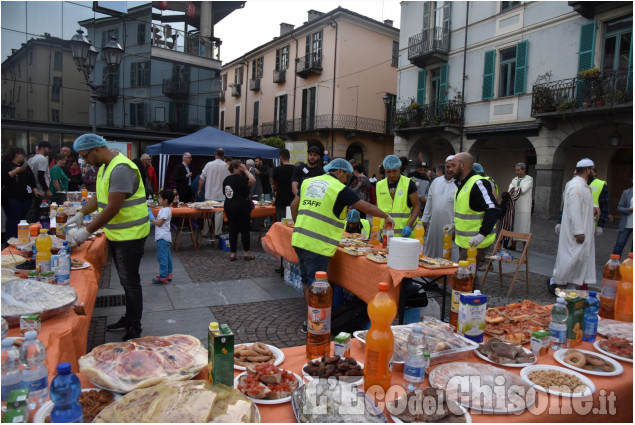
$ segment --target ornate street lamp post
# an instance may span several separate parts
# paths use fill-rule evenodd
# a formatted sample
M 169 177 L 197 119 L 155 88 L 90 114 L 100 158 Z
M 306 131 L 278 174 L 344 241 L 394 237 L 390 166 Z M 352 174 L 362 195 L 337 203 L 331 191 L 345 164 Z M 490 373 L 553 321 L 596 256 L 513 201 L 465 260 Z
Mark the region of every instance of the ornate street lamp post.
M 82 30 L 77 30 L 77 34 L 71 38 L 70 43 L 73 59 L 79 71 L 83 73 L 86 83 L 91 91 L 91 97 L 90 104 L 92 119 L 92 132 L 96 134 L 96 101 L 98 94 L 98 90 L 106 84 L 108 78 L 116 74 L 123 56 L 124 50 L 117 42 L 115 36 L 111 37 L 109 42 L 102 49 L 103 54 L 109 71 L 103 77 L 102 84 L 97 84 L 90 78 L 95 65 L 98 53 L 89 40 L 84 35 Z
M 391 106 L 391 97 L 387 92 L 383 97 L 382 99 L 384 103 L 386 110 L 386 115 L 385 132 L 386 134 L 390 134 L 391 124 L 392 119 Z

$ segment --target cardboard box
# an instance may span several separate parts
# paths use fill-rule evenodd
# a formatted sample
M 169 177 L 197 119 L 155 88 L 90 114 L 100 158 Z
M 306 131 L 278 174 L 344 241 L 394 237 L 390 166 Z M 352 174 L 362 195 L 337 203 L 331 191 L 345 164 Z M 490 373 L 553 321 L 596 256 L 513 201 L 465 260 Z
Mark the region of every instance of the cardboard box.
M 585 299 L 581 297 L 576 297 L 574 298 L 567 298 L 566 303 L 568 312 L 567 325 L 567 336 L 566 347 L 574 347 L 582 343 L 585 303 Z
M 210 381 L 214 384 L 222 383 L 233 388 L 234 382 L 234 336 L 229 327 L 225 324 L 220 324 L 220 332 L 216 333 L 210 333 L 212 348 L 210 351 L 211 357 L 211 361 L 212 365 L 211 370 L 211 377 Z

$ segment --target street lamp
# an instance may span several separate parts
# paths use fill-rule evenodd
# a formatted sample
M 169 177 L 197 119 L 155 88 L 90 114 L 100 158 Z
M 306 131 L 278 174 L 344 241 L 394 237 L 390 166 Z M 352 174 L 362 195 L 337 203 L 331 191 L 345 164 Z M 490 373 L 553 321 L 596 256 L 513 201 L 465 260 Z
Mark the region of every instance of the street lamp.
M 71 38 L 70 43 L 73 59 L 79 71 L 84 75 L 85 81 L 91 92 L 90 106 L 92 111 L 92 132 L 96 134 L 96 101 L 98 94 L 98 90 L 102 88 L 106 83 L 108 78 L 116 74 L 123 56 L 124 50 L 117 42 L 115 36 L 111 37 L 109 42 L 102 49 L 104 58 L 108 67 L 108 71 L 103 77 L 102 83 L 98 84 L 92 81 L 91 76 L 95 66 L 98 53 L 90 41 L 84 35 L 82 30 L 77 30 L 77 33 Z
M 392 101 L 391 97 L 387 92 L 383 97 L 382 99 L 386 109 L 386 118 L 385 133 L 388 134 L 390 133 L 391 117 L 391 101 Z

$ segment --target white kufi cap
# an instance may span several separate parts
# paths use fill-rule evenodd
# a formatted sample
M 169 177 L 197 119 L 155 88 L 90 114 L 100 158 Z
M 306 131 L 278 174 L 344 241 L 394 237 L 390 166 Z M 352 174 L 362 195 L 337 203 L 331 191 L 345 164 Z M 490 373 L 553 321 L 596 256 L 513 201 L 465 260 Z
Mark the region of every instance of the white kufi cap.
M 451 161 L 453 159 L 454 155 L 449 155 L 446 159 L 445 161 L 448 162 L 446 161 Z
M 576 167 L 592 167 L 594 166 L 594 162 L 590 159 L 589 158 L 585 158 L 577 162 Z

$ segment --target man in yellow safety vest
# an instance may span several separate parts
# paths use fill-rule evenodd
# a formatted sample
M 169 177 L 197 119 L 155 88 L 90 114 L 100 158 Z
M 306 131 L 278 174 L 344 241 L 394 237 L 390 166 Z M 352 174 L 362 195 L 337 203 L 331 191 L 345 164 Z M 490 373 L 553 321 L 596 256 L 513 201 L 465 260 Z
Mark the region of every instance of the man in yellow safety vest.
M 597 178 L 598 174 L 595 165 L 591 171 L 591 177 L 588 184 L 592 191 L 593 205 L 599 207 L 600 212 L 599 216 L 594 217 L 595 226 L 595 237 L 602 236 L 604 227 L 607 221 L 612 221 L 613 217 L 610 214 L 609 191 L 607 182 Z
M 103 228 L 115 266 L 125 293 L 126 303 L 126 313 L 118 322 L 106 326 L 107 330 L 125 330 L 124 341 L 141 336 L 141 320 L 143 308 L 142 288 L 140 282 L 139 267 L 144 251 L 145 240 L 150 231 L 148 210 L 145 198 L 145 189 L 138 167 L 124 155 L 107 147 L 106 140 L 95 134 L 85 134 L 76 139 L 73 146 L 84 161 L 98 169 L 96 185 L 96 196 L 90 198 L 78 213 L 68 221 L 67 225 L 75 224 L 80 228 L 84 216 L 98 209 L 99 213 L 85 228 L 83 227 L 73 235 L 73 239 L 80 245 L 94 232 Z
M 415 223 L 421 215 L 419 198 L 416 183 L 411 179 L 400 174 L 400 169 L 402 165 L 400 158 L 395 155 L 389 155 L 384 159 L 382 164 L 385 170 L 385 174 L 386 178 L 377 183 L 376 188 L 377 205 L 379 209 L 391 215 L 395 220 L 394 236 L 410 237 Z
M 349 209 L 346 219 L 346 227 L 345 231 L 348 233 L 358 233 L 362 235 L 366 239 L 370 239 L 371 226 L 369 221 L 365 219 L 361 219 L 360 213 L 355 209 Z

